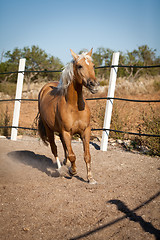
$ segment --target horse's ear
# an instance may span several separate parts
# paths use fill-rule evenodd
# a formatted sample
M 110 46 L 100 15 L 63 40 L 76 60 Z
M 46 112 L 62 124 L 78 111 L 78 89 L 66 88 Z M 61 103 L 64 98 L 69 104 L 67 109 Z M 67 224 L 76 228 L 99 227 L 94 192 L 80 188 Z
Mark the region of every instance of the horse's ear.
M 76 60 L 78 57 L 76 53 L 72 51 L 74 50 L 70 49 L 72 55 L 75 61 L 76 61 Z
M 92 52 L 93 48 L 86 54 L 90 56 L 92 55 Z

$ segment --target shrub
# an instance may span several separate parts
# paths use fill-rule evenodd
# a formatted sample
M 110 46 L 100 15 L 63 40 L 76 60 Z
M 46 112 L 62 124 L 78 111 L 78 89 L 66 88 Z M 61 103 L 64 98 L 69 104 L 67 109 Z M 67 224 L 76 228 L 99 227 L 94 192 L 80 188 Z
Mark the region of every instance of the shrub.
M 151 110 L 149 113 L 147 113 L 143 112 L 142 117 L 142 123 L 137 127 L 139 127 L 139 131 L 142 132 L 151 134 L 156 135 L 160 135 L 160 117 L 159 113 L 150 106 Z M 160 138 L 158 137 L 140 137 L 140 139 L 141 143 L 149 148 L 149 149 L 148 153 L 151 155 L 156 155 L 160 156 Z
M 158 80 L 154 80 L 153 84 L 154 88 L 155 91 L 159 91 L 160 89 L 160 81 Z
M 15 83 L 11 83 L 7 82 L 9 83 L 0 83 L 0 92 L 4 92 L 3 93 L 11 96 L 12 97 L 16 96 L 15 95 L 16 89 L 16 84 Z
M 0 128 L 0 135 L 7 136 L 7 137 L 11 135 L 11 130 L 10 128 L 6 128 L 11 125 L 11 123 L 10 116 L 8 112 L 8 108 L 6 105 L 6 109 L 5 112 L 2 112 L 0 118 L 0 126 L 2 126 L 5 128 Z
M 109 128 L 116 130 L 121 130 L 119 131 L 123 130 L 124 124 L 123 120 L 120 117 L 120 116 L 117 104 L 115 103 L 114 102 L 113 112 L 111 122 L 111 127 Z M 110 138 L 111 137 L 115 139 L 123 139 L 124 137 L 124 133 L 112 132 L 111 130 L 110 134 Z

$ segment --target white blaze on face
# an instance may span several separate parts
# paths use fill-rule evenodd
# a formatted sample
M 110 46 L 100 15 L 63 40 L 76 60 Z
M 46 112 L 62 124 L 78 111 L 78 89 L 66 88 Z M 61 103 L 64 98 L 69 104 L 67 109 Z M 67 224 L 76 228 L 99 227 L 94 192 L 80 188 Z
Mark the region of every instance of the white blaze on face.
M 88 66 L 89 64 L 88 59 L 86 57 L 85 61 Z
M 84 58 L 85 59 L 85 63 L 88 65 L 89 65 L 89 61 L 92 61 L 91 55 L 90 57 L 86 52 L 85 54 L 84 52 L 80 55 L 78 55 L 78 61 Z

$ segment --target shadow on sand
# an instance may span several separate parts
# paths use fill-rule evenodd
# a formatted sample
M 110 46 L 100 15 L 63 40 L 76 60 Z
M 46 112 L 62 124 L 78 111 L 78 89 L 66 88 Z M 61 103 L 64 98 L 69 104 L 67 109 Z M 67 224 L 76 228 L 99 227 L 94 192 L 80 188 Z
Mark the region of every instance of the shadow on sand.
M 160 192 L 158 192 L 148 200 L 143 203 L 137 207 L 135 209 L 131 210 L 126 206 L 126 204 L 119 200 L 115 199 L 108 201 L 108 203 L 116 205 L 118 210 L 124 213 L 125 215 L 110 222 L 92 230 L 84 233 L 78 236 L 72 238 L 69 240 L 75 240 L 82 239 L 100 231 L 117 223 L 127 218 L 131 221 L 137 222 L 140 225 L 144 232 L 147 232 L 151 234 L 155 237 L 156 240 L 159 240 L 160 238 L 160 230 L 156 229 L 152 224 L 152 223 L 146 221 L 140 216 L 134 212 L 146 205 L 159 196 L 160 196 Z
M 46 173 L 48 176 L 55 177 L 59 177 L 60 175 L 59 171 L 57 171 L 57 164 L 55 163 L 53 163 L 52 159 L 49 158 L 44 155 L 36 154 L 34 152 L 25 150 L 23 151 L 17 151 L 9 152 L 8 155 L 11 158 L 15 161 L 17 162 L 17 161 L 24 164 L 25 165 L 27 165 L 37 169 L 42 172 Z
M 77 175 L 73 176 L 70 175 L 68 167 L 64 165 L 59 169 L 57 169 L 57 163 L 53 163 L 52 159 L 45 156 L 46 155 L 35 154 L 34 152 L 25 150 L 23 151 L 13 151 L 8 153 L 8 156 L 14 160 L 16 163 L 17 161 L 19 162 L 37 169 L 42 172 L 46 173 L 48 176 L 56 178 L 59 177 L 64 177 L 67 179 L 72 179 L 72 177 L 74 177 L 80 181 L 84 182 L 88 182 L 87 181 Z

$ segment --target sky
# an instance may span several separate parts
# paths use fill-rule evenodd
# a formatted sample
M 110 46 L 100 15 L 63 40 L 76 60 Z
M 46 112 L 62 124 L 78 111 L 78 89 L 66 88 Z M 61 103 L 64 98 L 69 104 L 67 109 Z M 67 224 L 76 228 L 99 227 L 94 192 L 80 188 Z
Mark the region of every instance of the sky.
M 121 51 L 123 52 L 132 51 L 142 45 L 146 44 L 151 48 L 157 50 L 157 56 L 160 56 L 160 0 L 86 0 L 14 0 L 0 0 L 0 55 L 8 50 L 13 51 L 13 49 L 17 47 L 21 49 L 27 46 L 30 47 L 34 45 L 38 46 L 46 52 L 46 53 L 58 58 L 62 61 L 63 65 L 72 60 L 70 49 L 77 53 L 82 49 L 86 49 L 90 50 L 93 46 L 93 52 L 97 50 L 100 47 L 109 48 L 115 51 Z

